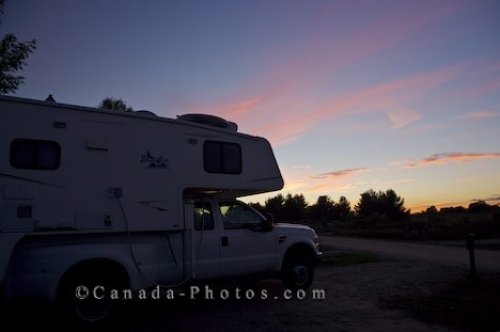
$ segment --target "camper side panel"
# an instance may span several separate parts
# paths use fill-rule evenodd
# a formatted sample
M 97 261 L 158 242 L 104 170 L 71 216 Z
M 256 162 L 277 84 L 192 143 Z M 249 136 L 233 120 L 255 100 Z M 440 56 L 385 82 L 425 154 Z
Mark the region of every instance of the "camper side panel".
M 0 186 L 2 194 L 0 232 L 27 232 L 35 230 L 72 230 L 105 231 L 182 229 L 182 219 L 177 216 L 179 200 L 175 191 L 176 184 L 169 168 L 168 155 L 175 152 L 175 131 L 171 129 L 168 137 L 147 126 L 150 121 L 110 114 L 19 103 L 2 103 L 0 141 Z

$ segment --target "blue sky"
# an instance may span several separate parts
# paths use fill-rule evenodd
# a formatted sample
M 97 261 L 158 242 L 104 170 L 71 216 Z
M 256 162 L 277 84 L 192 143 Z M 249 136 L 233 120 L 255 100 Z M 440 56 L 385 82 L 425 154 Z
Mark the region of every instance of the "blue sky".
M 500 203 L 500 5 L 497 1 L 292 1 L 143 1 L 7 0 L 1 28 L 2 33 L 13 32 L 22 40 L 37 39 L 38 48 L 30 57 L 23 73 L 27 82 L 17 91 L 18 96 L 43 99 L 50 93 L 61 102 L 95 107 L 104 98 L 110 96 L 121 98 L 136 109 L 147 109 L 169 118 L 184 113 L 202 112 L 221 116 L 238 123 L 241 131 L 266 137 L 271 141 L 285 179 L 284 193 L 304 193 L 311 204 L 323 193 L 337 200 L 342 194 L 355 203 L 361 193 L 369 189 L 384 190 L 391 188 L 406 199 L 407 206 L 417 211 L 428 206 L 467 205 L 474 199 L 484 199 L 491 203 Z

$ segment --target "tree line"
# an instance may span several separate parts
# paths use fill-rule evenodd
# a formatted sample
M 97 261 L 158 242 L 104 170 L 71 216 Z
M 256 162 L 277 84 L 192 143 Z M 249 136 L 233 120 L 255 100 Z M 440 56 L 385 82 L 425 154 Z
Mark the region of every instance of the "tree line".
M 324 221 L 343 220 L 344 221 L 355 218 L 366 218 L 376 215 L 395 221 L 400 221 L 408 219 L 410 215 L 410 210 L 406 209 L 404 205 L 404 199 L 397 195 L 395 191 L 391 189 L 384 191 L 375 191 L 371 189 L 362 194 L 358 203 L 352 208 L 350 203 L 345 196 L 341 196 L 338 201 L 333 200 L 329 195 L 321 195 L 314 204 L 310 205 L 307 202 L 303 194 L 288 194 L 285 196 L 281 194 L 268 198 L 263 205 L 260 203 L 251 203 L 249 204 L 265 215 L 270 214 L 276 221 L 289 221 L 296 222 L 306 220 Z
M 470 213 L 474 214 L 483 213 L 498 212 L 500 209 L 499 205 L 491 205 L 487 203 L 483 200 L 478 200 L 469 204 L 468 207 L 459 206 L 451 207 L 443 207 L 438 210 L 435 206 L 431 206 L 426 209 L 424 213 L 428 215 L 447 214 L 461 214 Z
M 340 196 L 338 201 L 333 200 L 330 196 L 326 195 L 319 196 L 314 204 L 310 205 L 306 200 L 303 194 L 278 194 L 267 199 L 264 204 L 258 203 L 248 203 L 253 207 L 264 215 L 270 215 L 277 221 L 289 221 L 293 222 L 306 221 L 336 221 L 359 220 L 373 220 L 404 221 L 409 220 L 411 211 L 404 206 L 404 199 L 391 189 L 384 191 L 375 191 L 371 189 L 360 194 L 360 200 L 353 208 L 345 196 Z M 435 206 L 431 206 L 424 211 L 418 213 L 415 215 L 426 215 L 431 216 L 457 214 L 500 213 L 500 207 L 497 205 L 489 205 L 483 200 L 478 200 L 473 202 L 467 207 L 460 206 L 452 207 L 444 207 L 438 210 Z

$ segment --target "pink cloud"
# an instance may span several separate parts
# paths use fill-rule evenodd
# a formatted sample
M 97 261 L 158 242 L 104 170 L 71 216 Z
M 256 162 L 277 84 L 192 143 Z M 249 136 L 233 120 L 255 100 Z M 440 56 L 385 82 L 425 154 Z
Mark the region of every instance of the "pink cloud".
M 324 194 L 328 192 L 340 192 L 348 190 L 353 188 L 353 185 L 350 183 L 340 185 L 336 184 L 328 183 L 324 183 L 312 187 L 308 189 L 303 193 L 306 194 L 317 194 L 319 193 Z
M 417 33 L 434 22 L 445 19 L 466 8 L 467 1 L 458 1 L 424 2 L 420 1 L 411 3 L 395 3 L 390 6 L 381 7 L 374 3 L 357 4 L 353 2 L 348 2 L 348 8 L 344 8 L 345 3 L 336 2 L 318 12 L 310 19 L 315 22 L 309 24 L 329 24 L 339 16 L 348 15 L 355 15 L 363 12 L 372 11 L 373 15 L 359 15 L 360 18 L 353 18 L 354 21 L 358 20 L 358 27 L 345 31 L 341 34 L 331 34 L 329 30 L 318 33 L 315 29 L 314 34 L 304 34 L 303 39 L 297 42 L 301 50 L 301 56 L 293 59 L 293 65 L 288 70 L 295 72 L 299 69 L 306 72 L 313 67 L 319 67 L 326 69 L 326 73 L 330 74 L 334 71 L 347 67 L 375 54 L 393 47 L 412 38 Z M 280 49 L 272 51 L 280 53 Z
M 410 105 L 422 99 L 427 92 L 451 80 L 459 70 L 458 66 L 424 72 L 358 89 L 338 95 L 331 95 L 328 100 L 318 98 L 317 94 L 324 95 L 325 83 L 331 80 L 338 72 L 371 56 L 406 41 L 422 28 L 430 23 L 454 14 L 458 10 L 464 7 L 462 2 L 451 1 L 437 4 L 423 4 L 419 3 L 393 6 L 385 8 L 377 8 L 378 15 L 370 15 L 367 21 L 341 35 L 331 35 L 328 30 L 306 34 L 289 42 L 268 47 L 256 56 L 268 64 L 247 81 L 243 92 L 229 101 L 203 107 L 198 110 L 208 113 L 222 116 L 237 123 L 243 131 L 266 137 L 275 145 L 282 145 L 295 140 L 315 125 L 333 117 L 374 112 L 382 112 L 386 114 L 392 127 L 396 129 L 400 129 L 418 121 L 422 116 Z M 329 21 L 343 5 L 335 3 L 309 19 Z M 363 5 L 353 10 L 364 10 Z M 290 52 L 284 56 L 284 48 Z
M 402 164 L 404 168 L 416 168 L 425 167 L 431 165 L 441 165 L 449 163 L 464 162 L 469 162 L 488 159 L 500 159 L 500 153 L 464 153 L 459 152 L 455 153 L 449 153 L 435 154 L 417 161 L 407 161 Z
M 469 86 L 461 91 L 456 92 L 454 96 L 458 101 L 464 100 L 466 101 L 471 99 L 475 99 L 485 95 L 492 94 L 497 94 L 500 89 L 500 77 L 491 77 L 493 78 L 486 79 L 479 83 L 473 86 Z M 483 73 L 476 72 L 472 73 L 478 76 Z
M 260 97 L 254 97 L 235 102 L 218 105 L 212 105 L 202 109 L 198 112 L 212 114 L 216 114 L 227 119 L 231 121 L 242 121 L 250 112 L 254 110 L 258 107 L 263 103 L 263 99 Z
M 294 93 L 296 87 L 289 85 L 285 88 L 281 86 L 268 89 L 267 93 L 257 96 L 226 104 L 204 107 L 204 112 L 220 115 L 232 121 L 238 122 L 248 132 L 268 138 L 275 145 L 281 145 L 293 141 L 316 124 L 333 117 L 342 116 L 348 116 L 373 112 L 385 112 L 388 117 L 393 128 L 400 129 L 419 120 L 421 116 L 418 112 L 409 107 L 413 102 L 419 101 L 429 92 L 454 79 L 463 69 L 459 64 L 435 70 L 420 73 L 358 89 L 340 96 L 329 102 L 314 106 L 312 100 L 304 99 L 289 95 Z
M 313 175 L 312 174 L 311 178 L 316 179 L 335 178 L 339 178 L 348 177 L 358 173 L 360 173 L 368 171 L 368 169 L 363 167 L 361 168 L 354 168 L 341 170 Z
M 456 88 L 440 95 L 440 99 L 434 102 L 437 107 L 447 107 L 451 105 L 460 105 L 489 95 L 493 96 L 497 95 L 500 90 L 500 77 L 498 74 L 498 64 L 495 59 L 483 59 L 479 61 L 471 61 L 465 62 L 462 66 L 463 70 L 461 74 L 465 79 L 458 82 L 460 84 Z
M 262 126 L 255 128 L 254 132 L 269 139 L 274 145 L 281 145 L 292 142 L 296 139 L 315 122 L 311 119 L 307 119 L 305 115 L 300 113 L 294 114 L 285 114 L 284 116 L 273 121 L 268 121 Z
M 299 192 L 307 195 L 311 195 L 319 193 L 327 193 L 343 191 L 353 188 L 354 184 L 349 180 L 358 174 L 369 171 L 369 169 L 364 167 L 353 168 L 321 173 L 317 173 L 309 166 L 306 168 L 297 168 L 293 167 L 284 170 L 285 186 L 282 192 Z
M 417 121 L 421 118 L 421 115 L 414 110 L 398 107 L 386 112 L 394 128 L 398 129 L 406 126 Z
M 487 110 L 482 110 L 484 111 L 478 111 L 462 114 L 456 117 L 457 119 L 468 120 L 472 120 L 485 119 L 494 118 L 500 116 L 500 112 L 491 111 Z
M 484 198 L 475 198 L 470 201 L 472 202 L 483 201 L 493 203 L 499 203 L 500 201 L 500 194 L 495 194 Z
M 421 115 L 405 106 L 419 100 L 429 91 L 453 79 L 461 69 L 459 66 L 452 66 L 447 68 L 426 72 L 361 89 L 354 91 L 309 111 L 285 116 L 256 130 L 261 134 L 270 138 L 274 144 L 288 142 L 296 138 L 316 124 L 327 119 L 337 116 L 343 116 L 383 111 L 387 113 L 394 128 L 401 128 L 420 119 Z M 280 129 L 274 133 L 276 128 Z

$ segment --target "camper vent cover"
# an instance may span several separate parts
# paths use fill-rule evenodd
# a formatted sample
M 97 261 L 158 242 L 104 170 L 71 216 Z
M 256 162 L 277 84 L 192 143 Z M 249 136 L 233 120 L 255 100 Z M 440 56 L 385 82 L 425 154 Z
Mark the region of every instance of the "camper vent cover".
M 237 130 L 237 124 L 233 122 L 228 121 L 220 117 L 215 116 L 206 114 L 184 114 L 176 117 L 178 118 L 176 119 L 190 122 L 197 123 L 209 126 L 225 129 L 236 132 Z
M 135 111 L 135 113 L 140 115 L 152 117 L 157 117 L 159 116 L 154 113 L 150 111 L 146 110 L 137 110 L 139 111 Z

